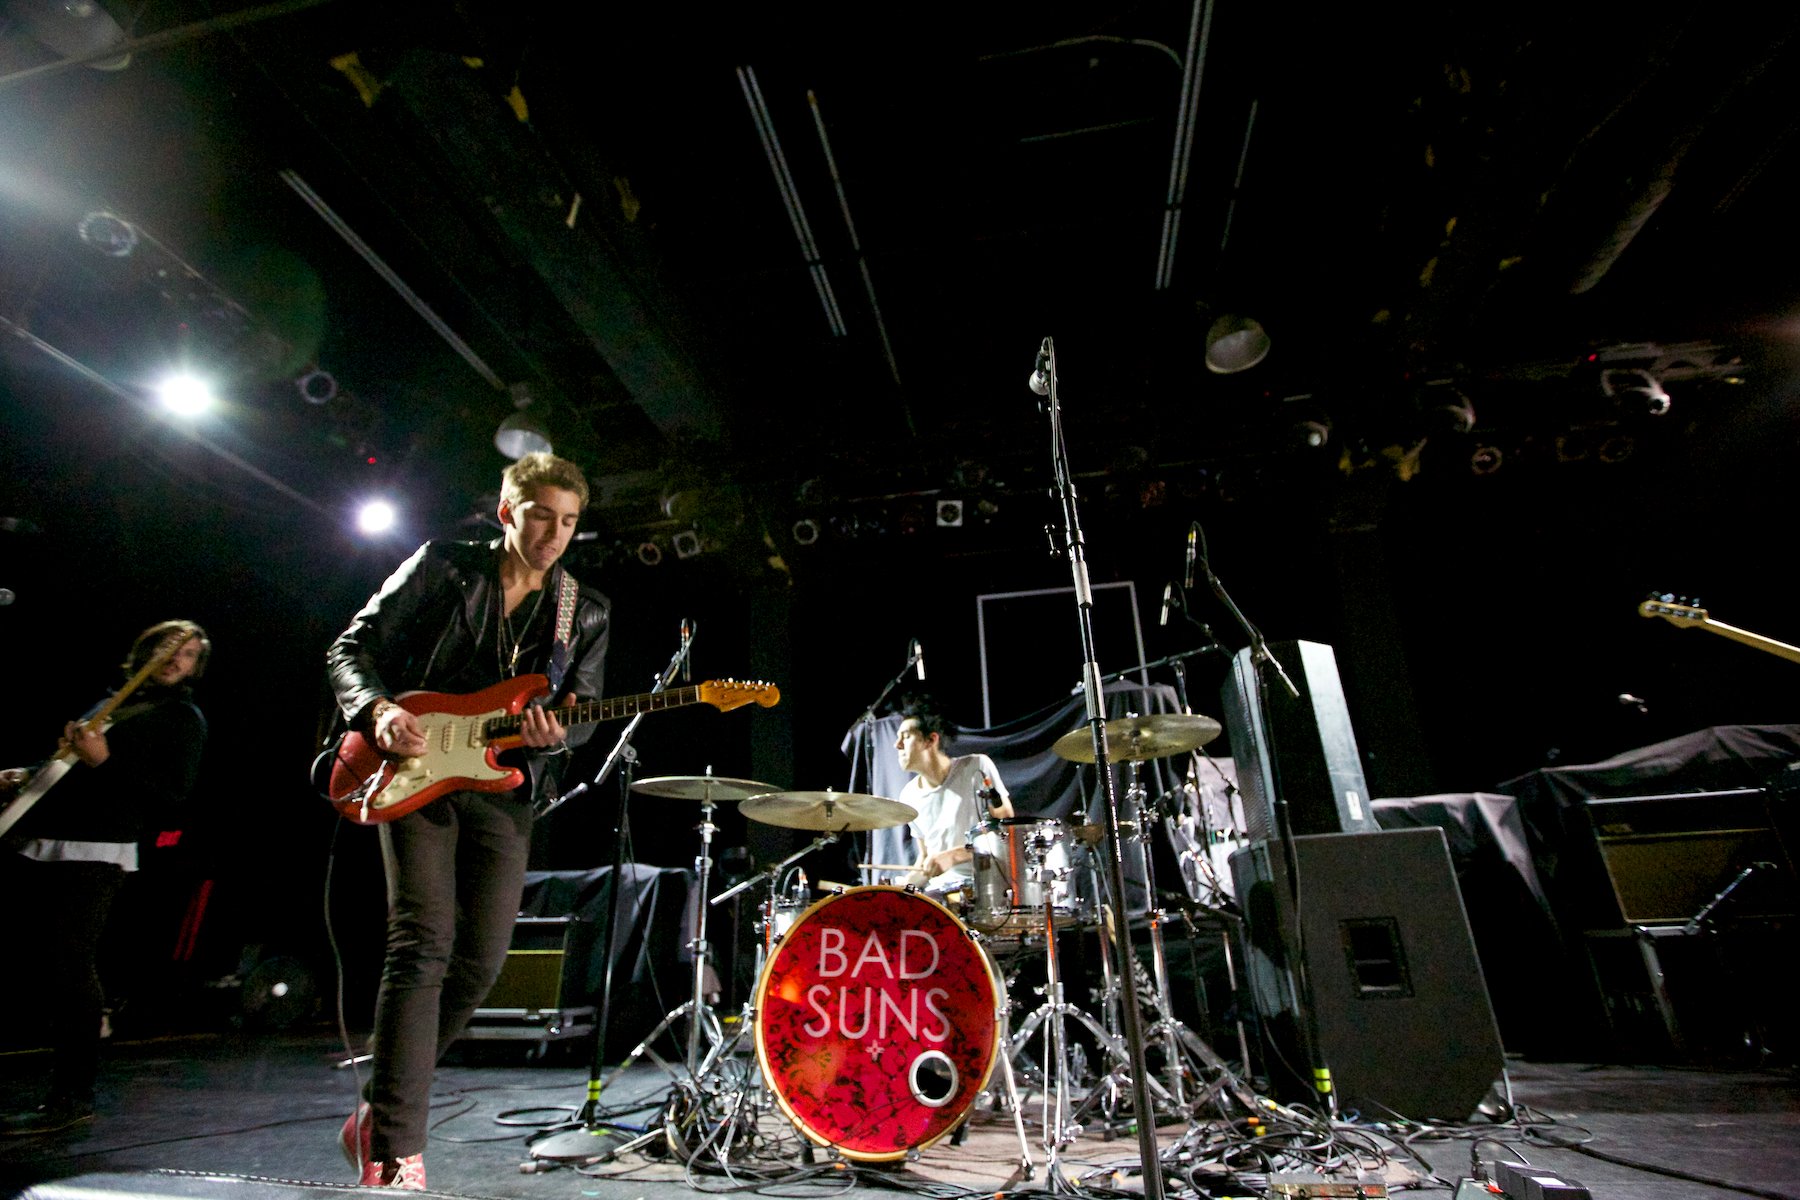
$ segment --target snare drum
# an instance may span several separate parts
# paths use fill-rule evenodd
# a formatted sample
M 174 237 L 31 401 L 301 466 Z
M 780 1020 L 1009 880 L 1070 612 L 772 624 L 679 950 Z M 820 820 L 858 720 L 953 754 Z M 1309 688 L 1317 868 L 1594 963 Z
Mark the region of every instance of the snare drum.
M 893 1160 L 930 1145 L 957 1127 L 985 1086 L 997 1059 L 1001 990 L 985 955 L 967 928 L 942 903 L 892 886 L 867 886 L 829 896 L 808 909 L 778 942 L 757 987 L 755 1027 L 757 1053 L 764 1076 L 786 1116 L 811 1140 L 857 1160 Z
M 964 912 L 966 922 L 985 933 L 1042 933 L 1048 918 L 1058 928 L 1094 920 L 1094 897 L 1090 888 L 1092 874 L 1089 856 L 1063 821 L 1052 818 L 989 819 L 976 825 L 968 835 L 973 854 L 973 898 Z

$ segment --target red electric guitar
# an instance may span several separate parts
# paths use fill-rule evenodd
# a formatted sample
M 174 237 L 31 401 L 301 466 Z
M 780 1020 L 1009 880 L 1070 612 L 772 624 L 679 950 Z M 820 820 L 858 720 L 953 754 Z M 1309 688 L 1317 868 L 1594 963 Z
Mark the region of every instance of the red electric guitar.
M 405 815 L 452 791 L 505 791 L 523 783 L 523 771 L 497 764 L 499 752 L 520 745 L 521 711 L 530 700 L 548 694 L 550 682 L 544 675 L 517 676 L 470 695 L 417 692 L 397 696 L 397 702 L 417 718 L 429 747 L 422 756 L 401 759 L 380 753 L 358 730 L 347 733 L 337 747 L 326 798 L 345 817 L 360 824 L 377 824 Z M 554 710 L 564 728 L 701 703 L 726 711 L 752 703 L 767 708 L 779 702 L 779 688 L 767 683 L 721 680 L 659 692 L 596 700 Z

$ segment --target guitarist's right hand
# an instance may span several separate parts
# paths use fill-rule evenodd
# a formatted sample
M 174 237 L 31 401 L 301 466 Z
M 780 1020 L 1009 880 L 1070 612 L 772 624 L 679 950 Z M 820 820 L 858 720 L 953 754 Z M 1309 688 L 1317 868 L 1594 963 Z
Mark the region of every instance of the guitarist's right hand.
M 0 794 L 9 794 L 18 790 L 27 782 L 31 774 L 29 770 L 22 768 L 0 770 Z
M 400 758 L 412 757 L 424 754 L 428 744 L 414 714 L 394 703 L 382 709 L 375 723 L 375 744 L 381 752 Z

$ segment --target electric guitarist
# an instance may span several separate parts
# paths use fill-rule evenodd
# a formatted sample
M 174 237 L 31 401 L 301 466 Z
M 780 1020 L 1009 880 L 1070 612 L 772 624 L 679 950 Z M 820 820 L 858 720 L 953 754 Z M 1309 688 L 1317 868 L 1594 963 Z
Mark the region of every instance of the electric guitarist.
M 212 647 L 203 630 L 191 621 L 164 621 L 140 634 L 123 664 L 127 685 L 82 719 L 67 723 L 59 753 L 36 771 L 0 771 L 0 796 L 12 824 L 0 857 L 0 905 L 15 918 L 0 924 L 0 963 L 27 985 L 8 990 L 5 1000 L 40 1010 L 27 1015 L 46 1029 L 53 1050 L 48 1090 L 41 1107 L 0 1116 L 0 1135 L 42 1135 L 62 1132 L 92 1119 L 100 1060 L 100 1034 L 105 996 L 97 970 L 98 949 L 113 903 L 128 874 L 137 870 L 140 840 L 167 810 L 185 799 L 194 785 L 207 732 L 206 721 L 192 699 L 191 685 L 203 672 Z
M 570 745 L 591 734 L 593 725 L 564 730 L 557 707 L 600 698 L 609 631 L 609 602 L 599 592 L 578 584 L 560 564 L 589 496 L 580 468 L 550 454 L 530 454 L 505 469 L 497 513 L 503 536 L 491 543 L 429 542 L 396 570 L 326 653 L 329 675 L 344 719 L 383 753 L 401 761 L 426 754 L 421 722 L 394 698 L 411 691 L 471 694 L 526 673 L 550 679 L 550 705 L 529 705 L 521 715 L 520 748 L 506 753 L 527 776 L 527 785 L 509 791 L 452 791 L 380 825 L 389 901 L 388 951 L 377 1000 L 369 1081 L 339 1140 L 362 1184 L 415 1189 L 424 1187 L 424 1154 L 434 1065 L 459 1036 L 504 966 L 523 886 L 536 794 L 556 786 Z

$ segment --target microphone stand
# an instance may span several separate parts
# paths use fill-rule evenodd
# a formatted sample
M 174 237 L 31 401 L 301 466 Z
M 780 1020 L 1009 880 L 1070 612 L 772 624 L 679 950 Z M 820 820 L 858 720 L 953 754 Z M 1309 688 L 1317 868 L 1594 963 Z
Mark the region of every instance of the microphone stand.
M 889 680 L 874 700 L 857 719 L 856 724 L 863 727 L 865 732 L 862 749 L 867 757 L 865 764 L 865 785 L 872 793 L 874 768 L 874 741 L 873 726 L 878 711 L 889 696 L 918 664 L 923 652 L 917 640 L 910 644 L 907 662 L 894 677 Z M 867 838 L 858 838 L 855 843 L 865 862 L 869 860 Z
M 1324 1059 L 1319 1037 L 1316 1008 L 1306 964 L 1301 907 L 1302 884 L 1288 801 L 1280 781 L 1279 763 L 1272 744 L 1268 758 L 1276 819 L 1282 856 L 1288 880 L 1293 920 L 1293 965 L 1297 1001 L 1301 1009 L 1296 1026 L 1312 1077 L 1309 1083 L 1333 1120 L 1338 1116 L 1338 1103 L 1328 1063 Z M 1257 701 L 1265 718 L 1268 711 L 1269 684 L 1265 666 L 1272 669 L 1292 699 L 1299 700 L 1298 689 L 1270 650 L 1261 632 L 1239 609 L 1211 567 L 1209 557 L 1203 554 L 1200 560 L 1208 586 L 1248 636 L 1257 690 Z M 1271 736 L 1266 719 L 1262 722 L 1265 737 Z
M 642 1142 L 644 1134 L 621 1144 L 613 1141 L 621 1136 L 618 1130 L 598 1121 L 604 1070 L 604 1049 L 610 1021 L 610 1001 L 613 980 L 615 935 L 621 893 L 624 848 L 628 831 L 628 805 L 635 752 L 629 743 L 646 712 L 639 710 L 623 728 L 610 754 L 590 783 L 579 785 L 543 811 L 550 811 L 585 791 L 600 785 L 618 764 L 624 763 L 611 834 L 613 853 L 605 925 L 600 946 L 603 970 L 585 1100 L 567 1128 L 533 1142 L 528 1149 L 534 1159 L 587 1161 L 613 1155 Z M 678 650 L 658 676 L 651 695 L 665 691 L 677 673 L 688 667 L 695 624 L 683 621 L 683 634 Z
M 1108 753 L 1104 697 L 1092 621 L 1093 598 L 1078 517 L 1076 493 L 1063 435 L 1053 340 L 1046 337 L 1039 359 L 1050 421 L 1051 449 L 1056 494 L 1061 509 L 1063 546 L 1070 567 L 1084 661 L 1082 671 L 1083 687 L 1095 758 L 1094 763 L 1102 799 L 1107 880 L 1113 896 L 1122 902 L 1126 894 L 1115 782 Z M 1131 1089 L 1146 1200 L 1164 1200 L 1164 1184 L 1156 1132 L 1156 1116 L 1151 1097 L 1137 984 L 1128 914 L 1122 913 L 1110 932 L 1121 969 L 1123 1024 L 1127 1047 Z M 1053 1186 L 1065 1184 L 1053 1150 L 1048 1173 Z
M 1228 653 L 1225 647 L 1215 642 L 1210 645 L 1174 653 L 1155 660 L 1144 662 L 1122 670 L 1106 674 L 1100 679 L 1103 685 L 1119 681 L 1132 675 L 1166 666 L 1173 665 L 1179 671 L 1182 660 L 1210 653 Z

